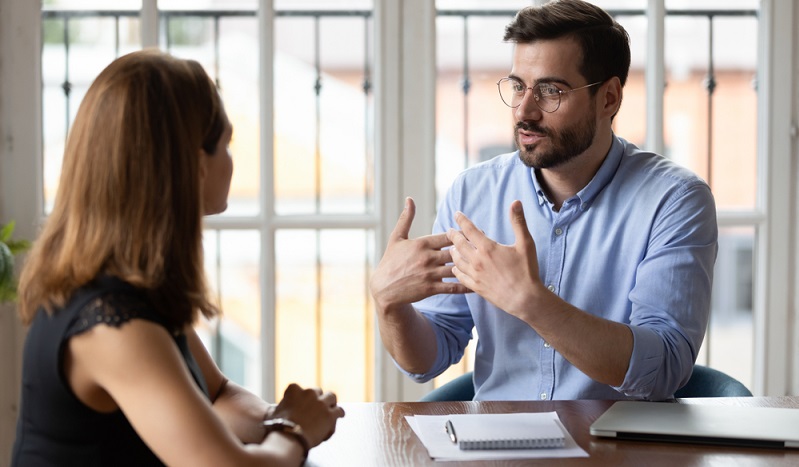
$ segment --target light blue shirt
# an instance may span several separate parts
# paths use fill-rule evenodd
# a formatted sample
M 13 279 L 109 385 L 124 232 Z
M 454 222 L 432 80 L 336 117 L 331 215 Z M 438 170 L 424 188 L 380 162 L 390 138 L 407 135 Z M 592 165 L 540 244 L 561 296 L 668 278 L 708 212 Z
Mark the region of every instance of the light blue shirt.
M 491 238 L 503 244 L 516 243 L 509 217 L 509 206 L 515 198 L 522 201 L 528 227 L 535 241 L 541 281 L 562 299 L 584 311 L 627 325 L 633 334 L 634 343 L 628 370 L 621 386 L 614 387 L 594 381 L 562 357 L 528 325 L 475 294 L 434 296 L 414 304 L 433 324 L 437 340 L 437 358 L 429 373 L 408 375 L 420 382 L 427 381 L 460 360 L 474 328 L 478 334 L 474 370 L 475 400 L 601 399 L 667 399 L 689 378 L 707 326 L 718 233 L 714 199 L 707 184 L 696 175 L 661 156 L 641 150 L 615 135 L 610 152 L 590 183 L 555 211 L 541 188 L 534 170 L 524 166 L 516 153 L 505 154 L 466 170 L 456 179 L 439 209 L 433 232 L 459 229 L 452 216 L 460 210 Z

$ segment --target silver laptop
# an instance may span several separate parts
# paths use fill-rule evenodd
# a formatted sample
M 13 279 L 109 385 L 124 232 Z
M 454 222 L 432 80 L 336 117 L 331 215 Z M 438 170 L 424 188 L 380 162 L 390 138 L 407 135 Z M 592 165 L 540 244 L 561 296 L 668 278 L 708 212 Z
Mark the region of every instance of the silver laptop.
M 724 405 L 698 405 L 661 402 L 617 401 L 590 426 L 590 434 L 595 436 L 637 440 L 767 447 L 778 448 L 799 448 L 799 409 L 783 408 L 730 406 Z

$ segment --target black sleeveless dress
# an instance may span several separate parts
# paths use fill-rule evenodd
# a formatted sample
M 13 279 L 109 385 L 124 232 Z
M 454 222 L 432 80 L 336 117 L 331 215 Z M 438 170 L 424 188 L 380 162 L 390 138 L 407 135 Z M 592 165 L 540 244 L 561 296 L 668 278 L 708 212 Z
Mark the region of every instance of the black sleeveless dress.
M 11 467 L 60 466 L 149 466 L 164 465 L 143 442 L 120 410 L 110 413 L 97 412 L 83 404 L 73 393 L 66 380 L 63 370 L 63 349 L 70 338 L 99 325 L 118 327 L 133 319 L 142 319 L 159 324 L 170 330 L 165 321 L 152 307 L 145 292 L 115 278 L 102 277 L 79 289 L 63 308 L 50 315 L 42 310 L 38 311 L 26 338 L 23 357 L 21 403 Z M 208 396 L 208 390 L 200 369 L 190 353 L 185 335 L 171 333 L 198 387 Z

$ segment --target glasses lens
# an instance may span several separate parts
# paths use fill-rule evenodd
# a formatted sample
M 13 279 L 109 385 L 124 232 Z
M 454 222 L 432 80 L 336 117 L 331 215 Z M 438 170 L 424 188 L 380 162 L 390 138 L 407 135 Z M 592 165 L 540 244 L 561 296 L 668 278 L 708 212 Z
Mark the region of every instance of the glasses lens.
M 498 82 L 498 86 L 501 99 L 508 106 L 513 108 L 518 107 L 525 93 L 525 87 L 517 81 L 509 78 L 504 78 Z
M 558 88 L 549 83 L 538 83 L 533 89 L 535 96 L 536 102 L 541 110 L 550 113 L 558 109 L 561 95 Z
M 560 103 L 560 92 L 558 88 L 548 83 L 539 83 L 532 88 L 533 98 L 540 109 L 549 113 L 556 111 L 559 107 Z M 504 78 L 498 82 L 498 87 L 501 99 L 508 106 L 514 108 L 518 107 L 524 98 L 527 89 L 525 85 L 519 81 L 511 78 Z

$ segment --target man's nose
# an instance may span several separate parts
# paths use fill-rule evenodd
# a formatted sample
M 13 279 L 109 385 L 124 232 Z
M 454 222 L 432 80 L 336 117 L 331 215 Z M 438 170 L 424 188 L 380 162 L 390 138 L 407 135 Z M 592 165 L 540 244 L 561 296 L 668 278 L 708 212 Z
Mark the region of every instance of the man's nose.
M 523 121 L 530 120 L 537 121 L 541 119 L 543 113 L 535 99 L 532 89 L 527 89 L 519 106 L 514 109 L 514 114 L 517 121 Z

